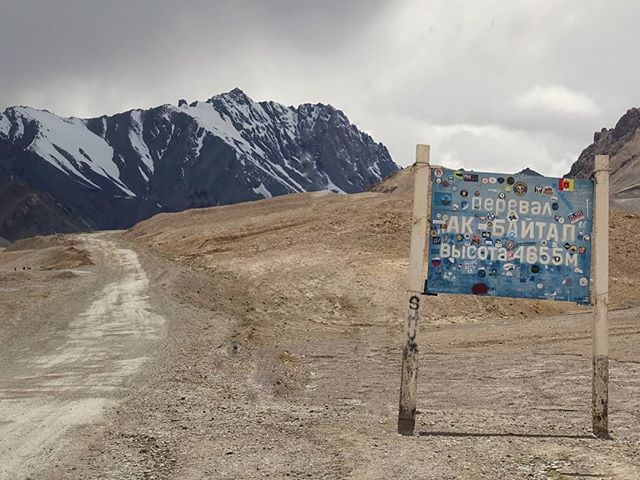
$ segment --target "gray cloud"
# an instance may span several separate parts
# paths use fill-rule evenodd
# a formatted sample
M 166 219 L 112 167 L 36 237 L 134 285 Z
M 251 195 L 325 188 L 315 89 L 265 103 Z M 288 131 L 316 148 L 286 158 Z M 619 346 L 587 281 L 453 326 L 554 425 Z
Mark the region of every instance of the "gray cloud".
M 548 174 L 563 174 L 598 128 L 612 125 L 628 107 L 640 105 L 636 52 L 640 34 L 635 25 L 640 17 L 640 3 L 633 1 L 570 0 L 562 1 L 426 1 L 422 0 L 388 1 L 186 1 L 3 0 L 0 21 L 0 105 L 27 104 L 65 115 L 91 116 L 175 101 L 179 98 L 204 99 L 239 85 L 254 99 L 271 99 L 288 104 L 307 102 L 331 103 L 344 110 L 354 123 L 388 146 L 398 163 L 411 164 L 416 143 L 432 143 L 433 163 L 448 163 L 469 168 L 514 169 L 528 165 Z

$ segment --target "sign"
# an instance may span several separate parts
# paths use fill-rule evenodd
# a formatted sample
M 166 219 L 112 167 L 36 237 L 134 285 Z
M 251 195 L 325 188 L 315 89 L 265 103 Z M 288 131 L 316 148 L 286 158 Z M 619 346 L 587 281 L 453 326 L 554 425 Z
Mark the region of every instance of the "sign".
M 404 435 L 414 435 L 417 406 L 418 338 L 421 303 L 419 294 L 453 293 L 517 297 L 589 303 L 591 281 L 593 285 L 593 328 L 592 431 L 598 438 L 608 438 L 609 370 L 608 348 L 609 210 L 609 156 L 595 155 L 593 181 L 451 170 L 430 165 L 430 145 L 419 144 L 416 148 L 416 161 L 412 169 L 414 181 L 412 222 L 398 418 L 398 432 Z M 425 266 L 429 266 L 427 280 L 423 282 Z M 427 206 L 431 204 L 431 219 L 427 215 Z M 423 260 L 428 249 L 428 263 Z
M 594 186 L 592 180 L 585 180 L 477 172 L 431 167 L 431 234 L 428 240 L 428 275 L 425 284 L 425 293 L 473 294 L 576 302 L 580 304 L 590 304 L 590 267 Z

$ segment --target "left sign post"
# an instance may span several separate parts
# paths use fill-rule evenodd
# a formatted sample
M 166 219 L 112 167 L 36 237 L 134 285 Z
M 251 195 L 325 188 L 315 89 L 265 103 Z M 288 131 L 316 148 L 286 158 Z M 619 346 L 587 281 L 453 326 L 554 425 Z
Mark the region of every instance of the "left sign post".
M 414 181 L 414 191 L 408 284 L 406 299 L 406 318 L 404 332 L 404 345 L 402 353 L 402 368 L 399 405 L 398 432 L 404 435 L 410 435 L 414 434 L 417 395 L 418 352 L 417 341 L 421 296 L 424 289 L 425 267 L 425 249 L 429 226 L 428 218 L 430 176 L 430 145 L 417 145 L 416 152 L 416 162 L 413 167 Z

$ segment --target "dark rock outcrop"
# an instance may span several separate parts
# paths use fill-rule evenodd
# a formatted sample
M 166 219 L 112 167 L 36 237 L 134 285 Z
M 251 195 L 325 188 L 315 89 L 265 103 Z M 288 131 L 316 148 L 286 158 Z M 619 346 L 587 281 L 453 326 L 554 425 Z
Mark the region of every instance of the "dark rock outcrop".
M 612 204 L 617 207 L 634 210 L 640 209 L 640 108 L 632 108 L 625 113 L 613 128 L 609 129 L 604 128 L 600 131 L 594 133 L 594 142 L 582 151 L 578 159 L 572 166 L 567 176 L 578 178 L 589 178 L 594 171 L 594 155 L 610 155 L 610 189 Z

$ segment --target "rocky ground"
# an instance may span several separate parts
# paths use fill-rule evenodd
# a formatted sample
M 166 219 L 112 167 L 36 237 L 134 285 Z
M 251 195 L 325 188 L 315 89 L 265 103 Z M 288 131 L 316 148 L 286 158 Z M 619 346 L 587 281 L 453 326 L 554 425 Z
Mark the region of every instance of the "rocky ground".
M 126 233 L 113 233 L 108 239 L 122 249 L 135 251 L 149 280 L 147 293 L 153 312 L 165 318 L 165 334 L 156 338 L 144 364 L 116 386 L 100 416 L 74 426 L 65 434 L 65 447 L 28 471 L 30 478 L 198 479 L 213 478 L 532 478 L 536 479 L 607 478 L 634 479 L 640 478 L 639 353 L 640 255 L 635 247 L 640 218 L 630 212 L 611 215 L 611 441 L 598 440 L 590 436 L 591 342 L 589 309 L 568 304 L 456 296 L 428 298 L 421 330 L 417 436 L 404 438 L 395 433 L 403 317 L 402 302 L 408 255 L 410 196 L 400 184 L 393 192 L 354 195 L 302 194 L 265 201 L 154 217 Z M 0 281 L 28 296 L 41 291 L 40 312 L 65 289 L 45 275 L 58 275 L 71 269 L 41 270 L 35 260 L 41 247 L 15 245 L 0 255 Z M 18 298 L 11 291 L 0 290 L 3 329 L 14 323 L 36 329 L 38 314 L 23 314 L 24 304 L 4 309 Z M 109 264 L 94 258 L 93 264 L 79 267 L 100 276 Z M 32 271 L 13 271 L 25 258 L 34 258 Z M 76 248 L 92 253 L 90 235 Z

